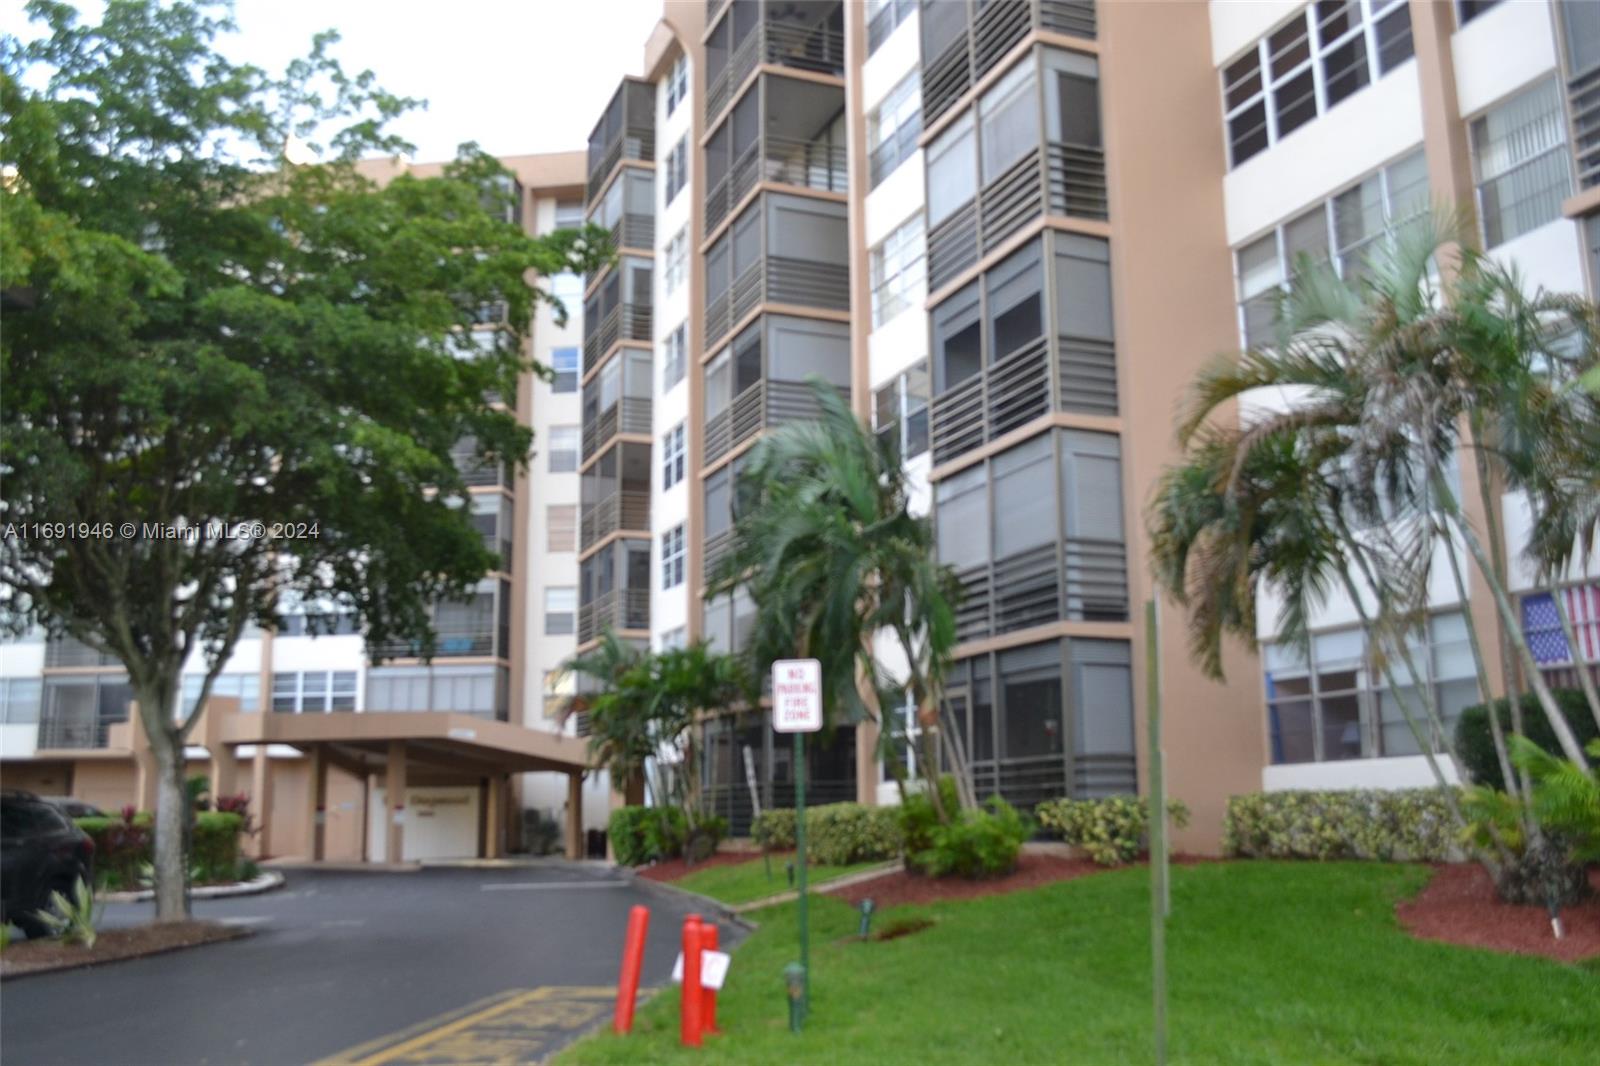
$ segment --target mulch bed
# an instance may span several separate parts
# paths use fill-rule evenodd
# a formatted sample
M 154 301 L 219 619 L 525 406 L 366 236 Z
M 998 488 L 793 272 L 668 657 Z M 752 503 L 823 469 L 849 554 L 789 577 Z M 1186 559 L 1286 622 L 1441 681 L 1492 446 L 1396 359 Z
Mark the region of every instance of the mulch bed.
M 92 950 L 51 939 L 14 941 L 0 956 L 0 978 L 5 978 L 88 966 L 157 954 L 248 936 L 253 930 L 204 920 L 190 920 L 179 922 L 157 923 L 100 931 Z
M 1395 911 L 1402 926 L 1415 937 L 1517 954 L 1542 956 L 1564 962 L 1574 962 L 1600 955 L 1600 894 L 1561 911 L 1565 937 L 1555 940 L 1547 911 L 1544 907 L 1508 904 L 1498 900 L 1488 873 L 1475 863 L 1437 865 L 1432 879 L 1416 898 L 1398 903 Z M 1600 893 L 1600 870 L 1590 872 L 1591 885 Z
M 720 851 L 708 858 L 691 864 L 680 858 L 660 862 L 635 868 L 636 875 L 655 881 L 669 882 L 678 880 L 691 873 L 717 866 L 741 864 L 760 859 L 760 852 Z M 771 856 L 775 870 L 782 872 L 783 864 L 793 857 L 793 852 L 772 852 Z

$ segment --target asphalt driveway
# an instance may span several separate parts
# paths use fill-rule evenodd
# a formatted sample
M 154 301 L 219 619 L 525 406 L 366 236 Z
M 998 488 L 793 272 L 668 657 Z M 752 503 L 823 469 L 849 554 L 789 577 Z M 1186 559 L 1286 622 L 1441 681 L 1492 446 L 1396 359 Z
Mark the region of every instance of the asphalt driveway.
M 196 916 L 250 925 L 256 934 L 246 939 L 102 967 L 8 980 L 0 994 L 0 1058 L 9 1066 L 44 1064 L 291 1064 L 330 1058 L 374 1062 L 462 1061 L 481 1056 L 533 1061 L 610 1015 L 608 989 L 615 986 L 627 911 L 639 903 L 652 911 L 642 983 L 652 987 L 668 980 L 688 902 L 595 867 L 553 864 L 523 867 L 460 868 L 384 873 L 293 870 L 283 889 L 261 896 L 196 902 Z M 108 907 L 105 924 L 126 924 L 149 918 L 149 903 Z M 724 944 L 738 938 L 739 930 L 724 927 Z

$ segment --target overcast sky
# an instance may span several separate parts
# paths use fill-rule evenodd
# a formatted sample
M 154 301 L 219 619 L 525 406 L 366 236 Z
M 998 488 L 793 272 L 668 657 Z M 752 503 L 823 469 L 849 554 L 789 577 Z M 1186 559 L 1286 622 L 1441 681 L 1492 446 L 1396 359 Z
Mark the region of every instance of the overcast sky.
M 428 109 L 406 117 L 394 128 L 414 144 L 418 162 L 451 158 L 460 142 L 474 139 L 494 155 L 583 149 L 589 132 L 623 75 L 641 73 L 644 43 L 661 14 L 661 0 L 404 0 L 384 3 L 374 0 L 236 0 L 237 33 L 220 41 L 228 57 L 279 73 L 290 59 L 306 53 L 313 33 L 334 27 L 343 37 L 335 52 L 348 73 L 371 68 L 388 91 L 428 100 Z M 0 0 L 0 29 L 29 39 L 39 31 L 25 20 L 23 0 Z M 97 21 L 100 5 L 86 1 L 75 4 L 88 20 Z

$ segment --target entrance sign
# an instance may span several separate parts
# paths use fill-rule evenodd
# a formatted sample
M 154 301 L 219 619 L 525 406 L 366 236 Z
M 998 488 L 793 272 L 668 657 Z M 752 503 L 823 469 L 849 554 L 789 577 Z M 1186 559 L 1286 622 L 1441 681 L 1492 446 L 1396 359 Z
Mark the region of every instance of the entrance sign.
M 819 732 L 823 724 L 820 665 L 817 659 L 775 660 L 772 669 L 773 729 L 781 733 Z

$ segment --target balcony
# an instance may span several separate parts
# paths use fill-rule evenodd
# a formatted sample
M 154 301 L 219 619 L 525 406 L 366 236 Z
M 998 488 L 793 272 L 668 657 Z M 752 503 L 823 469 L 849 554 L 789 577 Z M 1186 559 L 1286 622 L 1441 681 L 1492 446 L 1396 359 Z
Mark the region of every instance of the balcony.
M 107 667 L 121 665 L 116 658 L 99 652 L 69 635 L 51 639 L 46 643 L 44 667 L 48 668 L 77 667 Z
M 759 182 L 765 181 L 841 193 L 847 192 L 848 176 L 843 116 L 843 92 L 841 88 L 776 76 L 762 76 L 707 141 L 705 154 L 707 187 L 705 229 L 710 234 Z
M 650 494 L 645 491 L 616 491 L 586 507 L 581 517 L 580 548 L 586 549 L 613 533 L 624 531 L 639 532 L 648 531 L 650 522 Z
M 1129 618 L 1126 547 L 1122 542 L 1065 537 L 1059 544 L 1047 544 L 1016 555 L 957 571 L 956 578 L 962 592 L 956 614 L 957 640 L 963 643 L 1051 623 L 1057 620 L 1123 622 Z
M 706 254 L 706 345 L 715 346 L 732 328 L 763 302 L 844 312 L 849 310 L 849 275 L 845 204 L 770 192 L 762 195 L 742 213 Z
M 37 749 L 83 750 L 102 749 L 108 747 L 111 727 L 129 720 L 125 709 L 121 714 L 104 713 L 92 708 L 80 710 L 47 711 L 41 718 L 38 726 Z
M 584 344 L 584 373 L 589 373 L 613 346 L 623 340 L 650 342 L 653 328 L 653 307 L 648 304 L 618 304 L 596 321 L 592 329 L 587 329 Z M 590 321 L 586 313 L 586 327 Z
M 433 659 L 476 657 L 507 658 L 510 652 L 510 583 L 505 579 L 489 578 L 479 584 L 475 593 L 462 600 L 437 602 L 432 606 L 431 623 L 434 633 Z M 424 654 L 423 642 L 392 638 L 375 646 L 374 659 L 419 658 Z
M 606 450 L 581 475 L 579 550 L 585 551 L 614 533 L 626 531 L 648 534 L 650 529 L 651 445 L 625 441 Z
M 653 84 L 639 79 L 629 78 L 624 80 L 591 134 L 588 143 L 587 197 L 591 202 L 600 193 L 606 180 L 618 163 L 624 159 L 653 162 L 655 155 L 655 90 Z
M 735 0 L 724 6 L 728 14 L 717 22 L 706 42 L 706 120 L 709 126 L 724 109 L 760 63 L 840 77 L 844 74 L 843 3 L 835 0 Z
M 505 464 L 485 461 L 477 455 L 477 442 L 471 437 L 461 439 L 452 449 L 451 457 L 466 487 L 490 487 L 511 488 L 510 472 Z
M 606 190 L 604 196 L 589 213 L 588 221 L 606 230 L 612 252 L 630 250 L 652 255 L 655 241 L 654 172 L 636 167 L 628 167 Z M 585 289 L 591 287 L 596 279 L 603 276 L 631 256 L 607 261 L 585 276 Z
M 619 434 L 651 435 L 653 431 L 652 414 L 652 364 L 650 352 L 627 350 L 619 359 L 609 360 L 583 388 L 582 461 L 586 462 L 609 446 Z
M 648 631 L 650 623 L 650 593 L 647 587 L 628 589 L 614 589 L 596 597 L 594 601 L 580 606 L 577 627 L 577 643 L 582 644 L 597 639 L 608 629 L 615 632 L 632 631 Z
M 1096 18 L 1093 0 L 1008 0 L 986 3 L 980 0 L 969 9 L 968 0 L 922 0 L 921 22 L 923 103 L 925 120 L 930 126 L 1032 32 L 1041 31 L 1088 39 L 1096 37 Z

